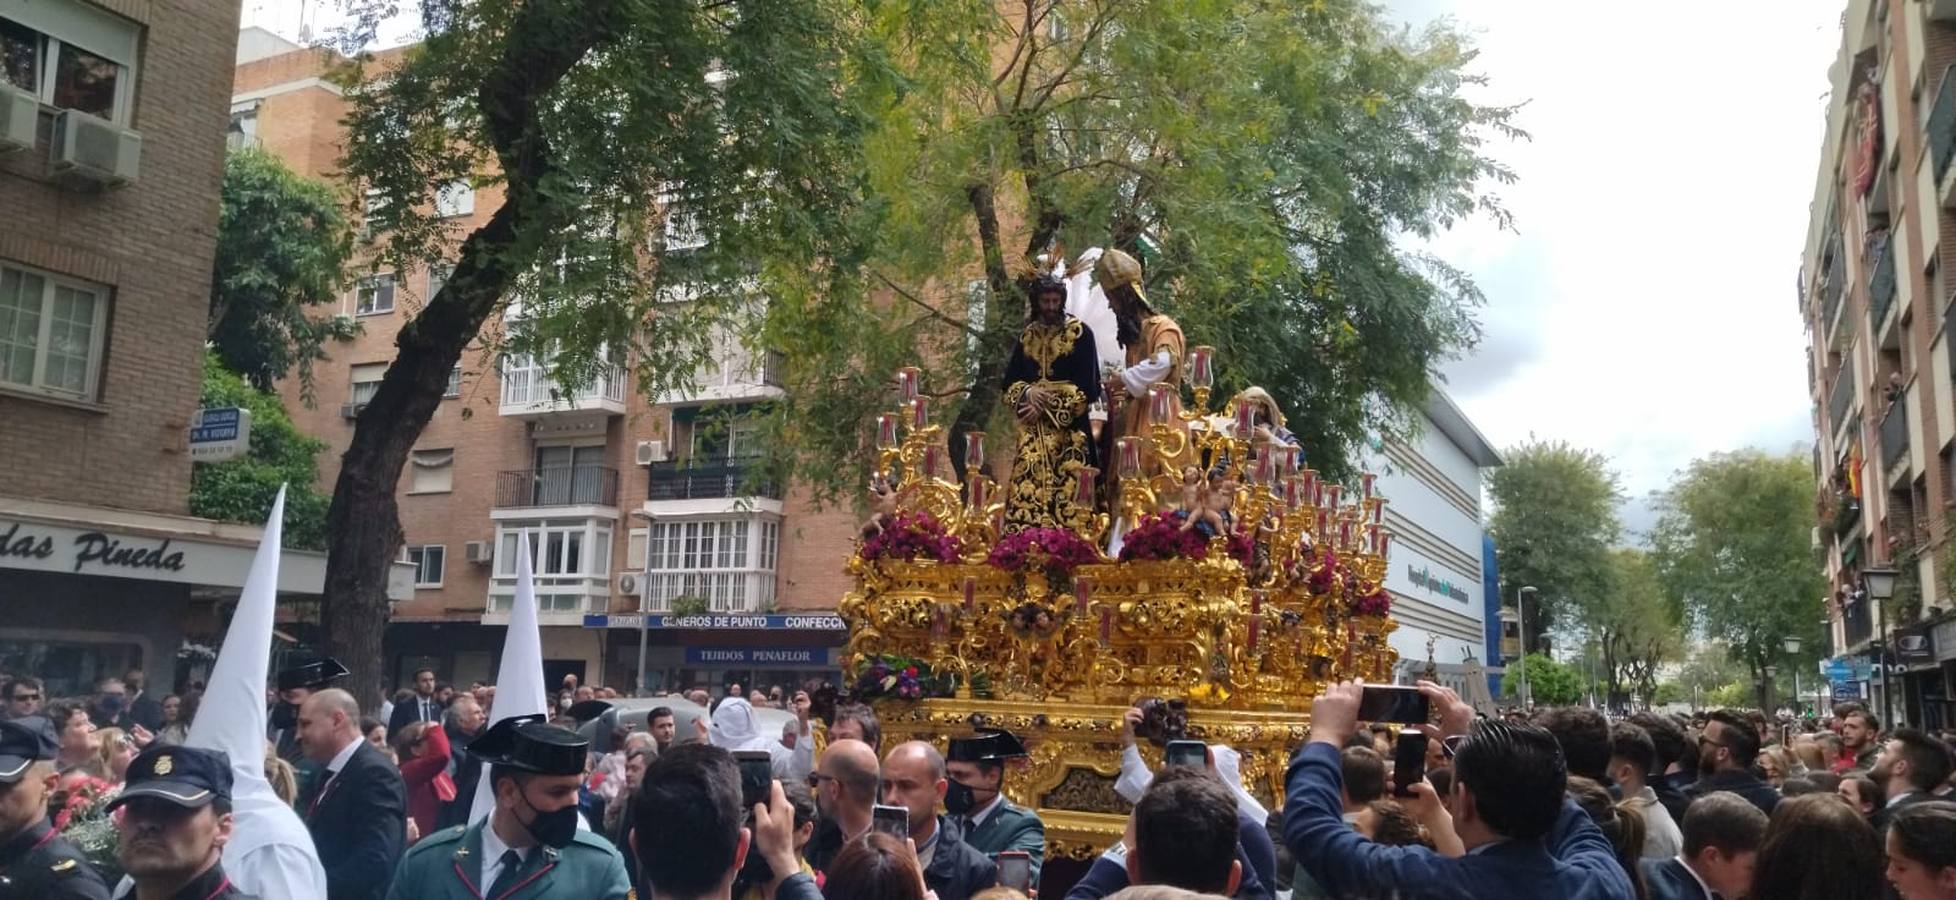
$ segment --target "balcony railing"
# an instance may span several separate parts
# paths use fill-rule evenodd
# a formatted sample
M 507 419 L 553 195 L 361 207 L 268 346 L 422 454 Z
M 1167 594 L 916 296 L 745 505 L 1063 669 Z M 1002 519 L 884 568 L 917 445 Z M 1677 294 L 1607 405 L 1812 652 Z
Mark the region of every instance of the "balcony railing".
M 507 471 L 498 474 L 495 506 L 502 509 L 565 506 L 615 506 L 617 501 L 618 475 L 616 469 L 594 466 L 576 466 Z
M 1910 445 L 1905 404 L 1903 399 L 1898 398 L 1889 408 L 1880 425 L 1880 443 L 1884 468 L 1892 469 L 1907 452 Z
M 559 411 L 600 410 L 622 413 L 626 390 L 626 379 L 617 365 L 605 366 L 591 383 L 575 392 L 563 388 L 551 375 L 548 365 L 529 364 L 525 365 L 506 365 L 501 372 L 501 412 L 505 415 L 530 415 Z
M 1829 417 L 1832 431 L 1838 433 L 1852 404 L 1856 389 L 1853 368 L 1843 365 L 1837 372 L 1829 400 Z
M 696 597 L 706 599 L 708 612 L 720 614 L 761 612 L 773 605 L 776 575 L 770 571 L 654 571 L 650 572 L 642 602 L 643 611 L 657 614 L 672 613 L 676 600 L 682 597 Z
M 1870 639 L 1873 633 L 1872 622 L 1869 608 L 1870 600 L 1862 600 L 1846 602 L 1843 612 L 1843 618 L 1845 649 L 1851 648 Z
M 1940 185 L 1956 154 L 1956 78 L 1951 77 L 1956 71 L 1956 64 L 1946 68 L 1941 78 L 1926 128 L 1932 163 L 1932 173 L 1935 185 Z
M 760 497 L 779 500 L 782 495 L 779 484 L 764 474 L 758 460 L 725 460 L 704 464 L 690 464 L 686 462 L 655 464 L 650 469 L 648 500 L 655 501 L 730 499 L 738 497 Z
M 1897 292 L 1897 283 L 1893 232 L 1887 232 L 1882 235 L 1876 248 L 1875 264 L 1868 285 L 1871 313 L 1871 329 L 1878 331 L 1893 303 Z

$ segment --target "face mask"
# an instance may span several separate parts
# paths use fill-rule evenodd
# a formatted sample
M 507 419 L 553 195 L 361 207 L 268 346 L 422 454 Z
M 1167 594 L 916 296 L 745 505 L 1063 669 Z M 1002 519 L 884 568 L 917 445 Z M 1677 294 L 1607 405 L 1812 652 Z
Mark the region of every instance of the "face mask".
M 560 849 L 573 842 L 577 829 L 578 808 L 575 804 L 550 812 L 537 811 L 532 804 L 533 820 L 523 826 L 539 844 Z M 525 796 L 524 805 L 531 805 Z
M 567 710 L 574 704 L 570 697 L 559 698 L 558 704 L 561 709 Z
M 964 783 L 954 780 L 948 780 L 947 788 L 944 802 L 947 812 L 952 815 L 962 816 L 968 813 L 976 806 L 976 799 L 973 789 Z
M 296 707 L 291 704 L 281 702 L 274 705 L 270 715 L 270 723 L 275 729 L 288 730 L 296 726 Z
M 121 710 L 124 702 L 123 698 L 119 697 L 109 696 L 101 699 L 100 708 L 105 712 L 113 714 Z

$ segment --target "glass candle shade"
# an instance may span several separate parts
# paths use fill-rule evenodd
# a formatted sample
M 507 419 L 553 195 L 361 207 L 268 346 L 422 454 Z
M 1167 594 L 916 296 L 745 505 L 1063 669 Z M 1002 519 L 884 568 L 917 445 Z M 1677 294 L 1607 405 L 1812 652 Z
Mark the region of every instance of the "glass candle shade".
M 1124 479 L 1139 477 L 1141 469 L 1141 452 L 1140 439 L 1133 437 L 1122 437 L 1117 440 L 1116 452 L 1119 476 Z
M 1213 358 L 1214 348 L 1210 346 L 1197 346 L 1189 350 L 1187 361 L 1187 369 L 1191 386 L 1200 389 L 1207 389 L 1213 387 Z
M 979 470 L 983 469 L 985 465 L 985 433 L 974 431 L 965 433 L 965 464 L 968 471 Z
M 898 424 L 896 416 L 886 415 L 877 416 L 877 431 L 876 446 L 881 450 L 893 449 L 898 446 Z
M 1091 508 L 1094 500 L 1095 484 L 1095 470 L 1089 467 L 1081 467 L 1076 470 L 1076 491 L 1074 499 L 1077 505 Z
M 928 424 L 928 399 L 920 396 L 910 400 L 911 428 L 915 430 L 923 430 Z
M 1172 406 L 1170 401 L 1171 390 L 1166 384 L 1155 384 L 1149 386 L 1148 395 L 1151 422 L 1155 424 L 1170 424 Z
M 896 383 L 900 402 L 907 403 L 912 400 L 917 399 L 920 393 L 920 380 L 921 372 L 919 368 L 906 366 L 898 369 L 896 373 Z

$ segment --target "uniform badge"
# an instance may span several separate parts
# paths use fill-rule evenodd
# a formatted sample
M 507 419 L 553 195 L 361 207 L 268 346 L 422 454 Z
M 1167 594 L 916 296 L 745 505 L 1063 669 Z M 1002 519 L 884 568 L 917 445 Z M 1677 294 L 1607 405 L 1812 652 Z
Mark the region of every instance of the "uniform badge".
M 65 859 L 51 865 L 51 871 L 56 872 L 64 872 L 74 868 L 78 865 L 74 859 Z
M 157 757 L 153 765 L 153 773 L 160 776 L 167 775 L 173 770 L 173 761 L 171 756 L 166 753 Z

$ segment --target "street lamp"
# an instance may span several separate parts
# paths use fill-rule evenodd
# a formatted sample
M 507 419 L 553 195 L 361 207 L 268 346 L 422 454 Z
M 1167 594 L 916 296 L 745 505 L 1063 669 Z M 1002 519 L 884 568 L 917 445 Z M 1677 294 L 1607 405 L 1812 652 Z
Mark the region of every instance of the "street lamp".
M 1862 579 L 1875 614 L 1874 632 L 1875 637 L 1871 644 L 1879 650 L 1876 663 L 1880 666 L 1883 716 L 1883 722 L 1893 722 L 1892 704 L 1888 674 L 1886 628 L 1883 606 L 1886 600 L 1892 599 L 1898 574 L 1897 569 L 1886 567 L 1871 567 L 1861 570 Z
M 1539 594 L 1538 589 L 1533 586 L 1522 586 L 1517 589 L 1517 613 L 1520 637 L 1522 694 L 1524 708 L 1532 709 L 1532 688 L 1528 678 L 1527 659 L 1528 655 L 1527 626 L 1524 598 L 1530 594 Z
M 639 696 L 647 696 L 646 678 L 647 648 L 649 629 L 648 603 L 650 586 L 652 530 L 654 519 L 651 513 L 641 508 L 630 510 L 630 519 L 645 522 L 647 531 L 639 583 L 639 616 L 640 620 L 636 685 Z
M 1794 659 L 1792 668 L 1794 693 L 1793 713 L 1799 716 L 1802 700 L 1799 673 L 1800 666 L 1797 659 Z M 1801 638 L 1790 636 L 1783 639 L 1783 646 L 1789 657 L 1797 657 L 1800 652 L 1802 645 Z

